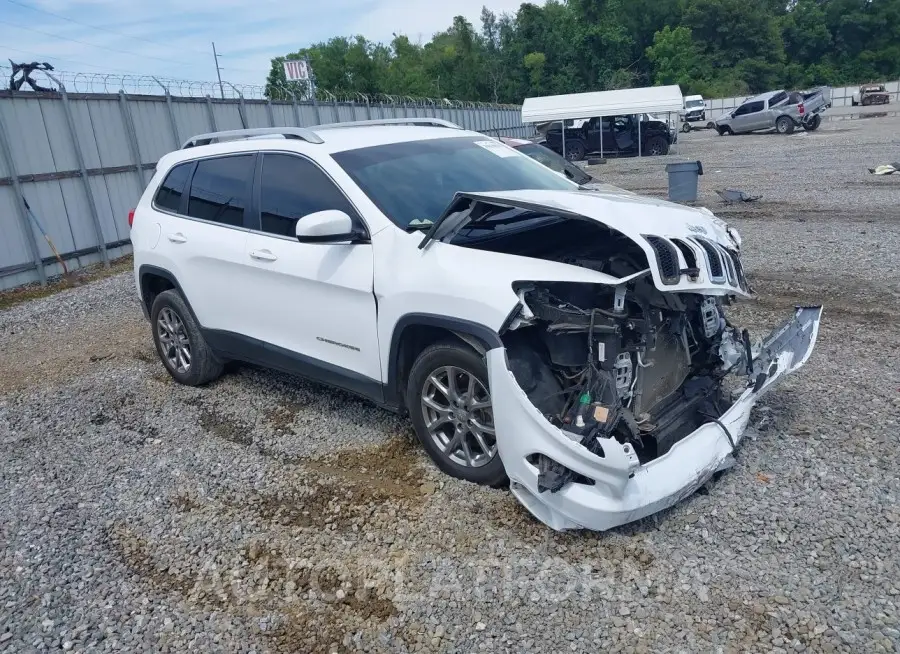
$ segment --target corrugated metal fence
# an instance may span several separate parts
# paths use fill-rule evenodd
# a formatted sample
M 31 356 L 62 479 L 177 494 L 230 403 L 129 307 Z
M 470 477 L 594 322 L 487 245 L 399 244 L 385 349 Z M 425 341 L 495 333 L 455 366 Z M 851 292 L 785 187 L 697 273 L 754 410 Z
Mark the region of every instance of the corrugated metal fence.
M 534 128 L 522 126 L 520 108 L 508 106 L 459 107 L 448 104 L 333 102 L 312 103 L 145 95 L 11 92 L 0 92 L 0 290 L 62 274 L 63 270 L 47 240 L 48 236 L 70 270 L 127 254 L 130 250 L 127 217 L 151 177 L 157 160 L 195 134 L 248 127 L 313 126 L 317 124 L 382 118 L 433 117 L 447 119 L 470 129 L 494 135 L 528 137 Z

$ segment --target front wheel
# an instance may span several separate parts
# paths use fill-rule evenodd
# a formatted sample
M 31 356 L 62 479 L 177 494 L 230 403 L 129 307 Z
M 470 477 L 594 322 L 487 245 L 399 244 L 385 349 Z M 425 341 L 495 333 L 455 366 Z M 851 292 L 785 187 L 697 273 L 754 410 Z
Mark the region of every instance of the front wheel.
M 776 130 L 779 134 L 783 134 L 787 135 L 793 133 L 795 126 L 794 122 L 790 117 L 786 116 L 782 116 L 777 119 L 775 124 Z
M 483 358 L 468 347 L 444 341 L 426 348 L 415 361 L 409 376 L 406 394 L 407 406 L 418 438 L 426 452 L 438 467 L 448 475 L 482 485 L 501 486 L 508 480 L 498 452 L 492 403 L 489 389 L 487 368 Z

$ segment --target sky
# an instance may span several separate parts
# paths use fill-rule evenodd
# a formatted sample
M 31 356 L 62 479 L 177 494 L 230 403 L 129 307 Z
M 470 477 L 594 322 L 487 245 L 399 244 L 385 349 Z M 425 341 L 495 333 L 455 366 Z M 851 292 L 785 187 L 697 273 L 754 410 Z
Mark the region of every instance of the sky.
M 272 58 L 335 36 L 362 35 L 371 40 L 389 43 L 393 33 L 408 35 L 412 41 L 427 41 L 434 33 L 449 27 L 455 15 L 462 15 L 479 27 L 481 8 L 485 4 L 496 13 L 515 12 L 521 0 L 190 0 L 0 0 L 0 61 L 49 61 L 57 70 L 90 73 L 138 74 L 214 82 L 216 74 L 211 42 L 215 41 L 224 80 L 244 84 L 264 84 Z

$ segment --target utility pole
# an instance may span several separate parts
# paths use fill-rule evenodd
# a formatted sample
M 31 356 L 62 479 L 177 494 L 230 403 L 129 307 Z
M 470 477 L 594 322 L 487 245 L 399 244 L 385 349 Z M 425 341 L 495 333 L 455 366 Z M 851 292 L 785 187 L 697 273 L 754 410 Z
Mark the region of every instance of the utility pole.
M 222 82 L 221 77 L 221 69 L 219 65 L 218 59 L 220 55 L 217 54 L 214 41 L 212 42 L 212 46 L 217 73 L 218 81 L 220 89 L 220 94 L 222 99 L 224 99 L 224 91 Z

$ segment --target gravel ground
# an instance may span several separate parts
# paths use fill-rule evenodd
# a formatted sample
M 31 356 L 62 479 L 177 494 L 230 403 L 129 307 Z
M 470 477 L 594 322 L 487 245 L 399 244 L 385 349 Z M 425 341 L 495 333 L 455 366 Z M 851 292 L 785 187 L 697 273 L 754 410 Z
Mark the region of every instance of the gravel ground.
M 827 306 L 817 349 L 807 367 L 765 398 L 733 469 L 670 511 L 611 532 L 555 534 L 530 519 L 506 491 L 479 488 L 440 475 L 415 446 L 405 422 L 347 395 L 276 374 L 241 367 L 206 389 L 173 385 L 156 358 L 127 274 L 0 311 L 0 651 L 315 652 L 320 651 L 697 652 L 896 651 L 900 646 L 900 529 L 898 445 L 900 316 L 900 176 L 873 179 L 864 168 L 898 159 L 899 119 L 830 123 L 813 135 L 720 138 L 704 132 L 682 135 L 683 156 L 703 160 L 702 200 L 742 230 L 748 267 L 762 300 L 739 307 L 732 318 L 761 334 L 797 304 L 821 300 Z M 665 187 L 660 161 L 631 159 L 597 168 L 606 181 L 657 195 Z M 722 208 L 711 191 L 729 186 L 764 195 L 756 205 Z

